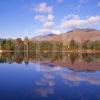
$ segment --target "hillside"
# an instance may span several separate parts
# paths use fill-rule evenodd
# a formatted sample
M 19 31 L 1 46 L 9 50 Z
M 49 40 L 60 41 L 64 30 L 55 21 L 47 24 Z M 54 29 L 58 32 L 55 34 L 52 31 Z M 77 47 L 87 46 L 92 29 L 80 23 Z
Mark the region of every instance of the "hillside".
M 96 40 L 100 40 L 100 30 L 90 29 L 77 29 L 64 33 L 57 35 L 58 34 L 53 34 L 49 35 L 49 34 L 38 36 L 31 39 L 32 41 L 36 40 L 37 41 L 46 41 L 44 40 L 49 41 L 63 41 L 65 43 L 71 41 L 72 39 L 76 40 L 74 41 L 83 42 L 87 40 L 95 41 Z

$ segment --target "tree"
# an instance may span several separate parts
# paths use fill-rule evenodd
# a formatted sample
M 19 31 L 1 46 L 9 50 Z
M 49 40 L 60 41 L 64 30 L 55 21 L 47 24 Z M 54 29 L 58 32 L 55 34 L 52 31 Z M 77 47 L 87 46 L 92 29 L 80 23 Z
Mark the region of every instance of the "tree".
M 15 50 L 20 51 L 22 51 L 20 52 L 24 51 L 24 43 L 21 38 L 18 38 L 14 41 L 16 41 L 15 46 Z
M 95 50 L 100 50 L 100 41 L 96 40 L 97 41 L 94 41 L 93 45 Z
M 93 45 L 93 41 L 88 40 L 84 42 L 82 46 L 83 49 L 93 49 L 94 48 Z
M 69 47 L 69 49 L 78 49 L 78 43 L 76 43 L 76 41 L 72 39 L 70 42 Z
M 40 46 L 40 51 L 52 51 L 53 47 L 53 44 L 51 42 L 47 41 L 43 41 L 39 44 Z
M 29 47 L 28 49 L 29 45 L 29 41 L 28 37 L 25 37 L 24 40 L 24 50 L 27 50 L 28 51 Z

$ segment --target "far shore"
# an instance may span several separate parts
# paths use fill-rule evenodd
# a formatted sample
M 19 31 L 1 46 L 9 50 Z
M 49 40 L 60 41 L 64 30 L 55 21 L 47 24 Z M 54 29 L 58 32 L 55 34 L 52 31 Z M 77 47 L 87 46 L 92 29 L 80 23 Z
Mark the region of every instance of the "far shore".
M 49 51 L 46 50 L 42 51 L 43 52 L 45 53 L 50 52 L 60 52 L 65 53 L 63 52 L 68 53 L 100 53 L 100 50 L 72 50 L 60 51 Z M 22 51 L 16 50 L 18 51 L 8 50 L 0 50 L 0 53 L 5 52 L 28 52 L 27 50 Z M 41 52 L 39 51 L 33 51 L 29 50 L 29 52 Z

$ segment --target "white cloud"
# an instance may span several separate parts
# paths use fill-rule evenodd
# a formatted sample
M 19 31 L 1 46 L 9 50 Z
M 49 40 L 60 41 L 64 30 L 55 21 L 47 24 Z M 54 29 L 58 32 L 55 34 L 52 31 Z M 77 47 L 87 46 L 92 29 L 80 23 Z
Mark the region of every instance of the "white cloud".
M 63 32 L 67 30 L 66 29 L 73 28 L 77 27 L 76 28 L 83 27 L 86 28 L 84 27 L 88 28 L 86 27 L 92 27 L 96 25 L 96 26 L 99 25 L 100 21 L 100 16 L 89 16 L 91 17 L 88 16 L 87 18 L 83 19 L 81 19 L 79 15 L 74 15 L 72 14 L 71 16 L 71 14 L 67 16 L 66 16 L 63 18 L 61 23 L 57 24 L 56 24 L 54 20 L 55 16 L 51 14 L 46 15 L 48 16 L 44 15 L 46 16 L 38 15 L 40 16 L 35 16 L 35 19 L 40 21 L 41 23 L 42 21 L 42 27 L 41 25 L 40 29 L 37 30 L 37 32 L 42 34 L 46 33 L 44 34 L 50 33 L 54 33 L 58 34 Z
M 48 15 L 46 20 L 49 21 L 53 21 L 54 20 L 54 16 L 51 14 Z
M 40 21 L 41 22 L 45 21 L 45 16 L 43 15 L 37 15 L 33 18 L 36 20 Z
M 48 21 L 44 23 L 43 26 L 45 28 L 52 28 L 54 24 L 54 22 L 50 22 Z
M 45 34 L 50 32 L 50 30 L 45 28 L 40 28 L 42 29 L 39 29 L 36 31 L 42 34 Z
M 34 19 L 39 21 L 42 22 L 52 22 L 54 20 L 54 16 L 51 14 L 46 15 L 48 16 L 42 15 L 36 15 L 34 18 Z
M 55 29 L 54 26 L 55 28 L 54 15 L 50 14 L 46 17 L 45 16 L 45 21 L 44 21 L 41 29 L 39 29 L 39 32 L 47 34 L 48 33 L 54 33 L 56 31 L 58 33 Z
M 67 16 L 63 16 L 65 17 L 61 20 L 64 21 L 72 19 L 79 19 L 79 15 L 75 15 L 71 14 Z
M 73 18 L 68 20 L 68 19 L 62 21 L 61 26 L 63 28 L 68 28 L 75 27 L 83 25 L 85 26 L 86 25 L 95 24 L 99 22 L 100 22 L 100 16 L 92 16 L 86 19 L 80 19 L 79 17 L 75 18 L 73 16 Z
M 100 22 L 100 16 L 92 16 L 88 19 L 88 23 L 89 22 L 93 24 L 97 22 Z
M 53 28 L 52 33 L 56 34 L 60 34 L 62 32 L 58 29 L 54 29 Z
M 37 31 L 40 32 L 42 34 L 54 33 L 55 34 L 60 34 L 62 32 L 58 29 L 52 28 L 53 29 L 42 28 Z
M 41 28 L 37 30 L 37 32 L 43 34 L 52 33 L 56 33 L 57 34 L 61 32 L 59 30 L 55 28 L 56 26 L 55 27 L 54 17 L 55 19 L 54 15 L 50 14 L 46 15 L 48 16 L 43 16 L 39 15 L 35 16 L 35 20 L 40 20 L 38 21 L 42 22 L 42 27 Z
M 52 13 L 53 11 L 53 7 L 48 5 L 47 3 L 42 3 L 38 4 L 35 8 L 35 11 L 39 13 Z
M 34 19 L 39 21 L 42 22 L 43 31 L 45 29 L 43 28 L 50 29 L 48 28 L 53 28 L 54 24 L 54 16 L 51 14 L 46 15 L 48 16 L 40 15 L 35 16 L 35 18 Z

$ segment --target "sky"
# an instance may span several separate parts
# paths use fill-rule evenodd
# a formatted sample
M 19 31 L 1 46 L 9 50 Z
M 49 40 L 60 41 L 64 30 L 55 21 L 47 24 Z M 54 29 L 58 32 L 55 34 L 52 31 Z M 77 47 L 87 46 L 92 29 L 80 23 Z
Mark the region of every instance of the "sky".
M 23 38 L 26 36 L 28 36 L 30 38 L 35 36 L 44 34 L 53 33 L 58 34 L 63 33 L 76 28 L 87 28 L 100 29 L 100 0 L 0 0 L 0 38 L 16 38 L 20 37 Z

